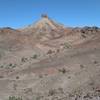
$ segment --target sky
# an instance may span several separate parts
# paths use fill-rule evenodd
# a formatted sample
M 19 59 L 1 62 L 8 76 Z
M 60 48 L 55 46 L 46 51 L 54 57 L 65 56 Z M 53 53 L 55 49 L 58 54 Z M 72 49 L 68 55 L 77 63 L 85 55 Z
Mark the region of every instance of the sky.
M 100 0 L 0 0 L 0 27 L 5 27 L 20 28 L 29 25 L 33 23 L 41 18 L 41 14 L 48 14 L 49 17 L 54 20 L 65 25 L 66 26 L 71 27 L 75 27 L 92 26 L 96 26 L 100 27 Z

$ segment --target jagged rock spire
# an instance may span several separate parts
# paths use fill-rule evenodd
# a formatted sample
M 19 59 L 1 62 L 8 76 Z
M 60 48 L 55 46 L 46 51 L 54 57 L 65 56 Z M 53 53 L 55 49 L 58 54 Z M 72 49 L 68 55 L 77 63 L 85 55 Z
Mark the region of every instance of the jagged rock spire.
M 64 28 L 64 26 L 63 25 L 58 23 L 50 18 L 49 18 L 47 14 L 42 14 L 41 16 L 42 18 L 35 23 L 29 26 L 24 28 L 23 31 L 27 33 L 30 33 L 28 32 L 33 33 L 37 36 L 35 37 L 39 37 L 43 38 L 44 37 L 48 39 L 49 38 L 53 38 L 58 37 L 62 35 L 61 32 Z
M 41 17 L 44 18 L 48 18 L 48 15 L 46 14 L 42 14 Z

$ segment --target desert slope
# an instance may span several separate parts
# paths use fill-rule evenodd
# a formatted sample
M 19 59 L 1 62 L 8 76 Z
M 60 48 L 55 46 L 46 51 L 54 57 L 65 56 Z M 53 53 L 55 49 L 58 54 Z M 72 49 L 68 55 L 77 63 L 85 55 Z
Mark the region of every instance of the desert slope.
M 46 15 L 42 15 L 41 19 L 35 23 L 24 28 L 16 29 L 16 30 L 8 27 L 6 28 L 1 28 L 0 31 L 0 100 L 8 100 L 9 96 L 12 96 L 21 97 L 25 100 L 88 100 L 99 100 L 100 98 L 100 43 L 100 29 L 97 27 L 69 28 L 65 26 L 54 21 Z

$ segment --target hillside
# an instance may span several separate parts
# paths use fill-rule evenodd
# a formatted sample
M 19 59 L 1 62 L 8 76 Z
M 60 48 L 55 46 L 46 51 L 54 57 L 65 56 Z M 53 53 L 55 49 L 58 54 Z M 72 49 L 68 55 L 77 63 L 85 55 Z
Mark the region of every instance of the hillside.
M 7 100 L 11 96 L 20 97 L 24 100 L 99 100 L 100 98 L 100 28 L 94 26 L 92 27 L 86 27 L 88 26 L 81 28 L 80 27 L 74 28 L 66 27 L 62 24 L 60 24 L 57 22 L 53 20 L 46 15 L 42 15 L 40 20 L 26 27 L 18 29 L 13 29 L 9 27 L 4 28 L 0 28 L 0 100 Z

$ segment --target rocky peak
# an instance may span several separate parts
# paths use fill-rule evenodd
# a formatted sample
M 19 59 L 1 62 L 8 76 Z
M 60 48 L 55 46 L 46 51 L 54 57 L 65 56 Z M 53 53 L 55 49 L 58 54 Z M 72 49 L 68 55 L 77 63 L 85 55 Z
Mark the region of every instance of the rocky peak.
M 47 14 L 43 14 L 42 13 L 41 18 L 48 18 L 48 15 Z
M 48 16 L 47 14 L 42 14 L 41 17 L 41 19 L 37 21 L 37 22 L 30 25 L 24 28 L 23 30 L 27 30 L 30 31 L 35 29 L 36 30 L 39 32 L 40 31 L 45 32 L 49 32 L 53 30 L 57 30 L 62 29 L 65 27 L 63 25 L 56 22 L 49 17 Z

